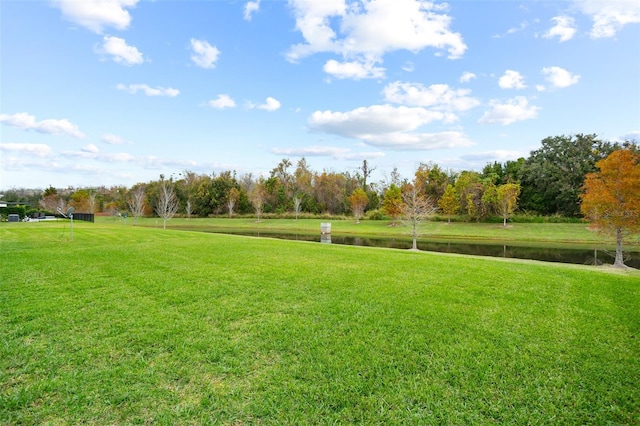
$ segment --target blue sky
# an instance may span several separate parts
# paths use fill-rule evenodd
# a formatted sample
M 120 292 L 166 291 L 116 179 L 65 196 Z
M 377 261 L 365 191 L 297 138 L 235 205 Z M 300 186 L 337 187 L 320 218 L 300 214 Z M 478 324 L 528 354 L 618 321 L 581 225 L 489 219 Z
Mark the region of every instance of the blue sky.
M 447 170 L 480 169 L 488 162 L 525 158 L 547 136 L 592 132 L 608 140 L 640 139 L 640 4 L 637 0 L 515 1 L 329 0 L 250 1 L 80 0 L 29 1 L 3 0 L 0 4 L 0 189 L 111 185 L 134 185 L 189 170 L 209 174 L 231 169 L 239 173 L 267 174 L 283 158 L 306 158 L 312 169 L 355 172 L 365 159 L 376 168 L 374 179 L 384 179 L 395 168 L 409 178 L 420 162 L 434 161 Z

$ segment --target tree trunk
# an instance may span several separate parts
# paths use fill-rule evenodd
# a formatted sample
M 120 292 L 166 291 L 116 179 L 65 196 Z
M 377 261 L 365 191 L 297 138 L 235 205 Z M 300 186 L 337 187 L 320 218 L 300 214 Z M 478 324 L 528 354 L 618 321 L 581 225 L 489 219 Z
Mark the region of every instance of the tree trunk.
M 413 241 L 412 250 L 418 250 L 417 247 L 417 223 L 414 222 L 413 227 Z
M 616 233 L 616 252 L 614 264 L 613 266 L 623 268 L 627 266 L 624 265 L 622 245 L 623 239 L 623 232 L 622 228 L 617 228 Z

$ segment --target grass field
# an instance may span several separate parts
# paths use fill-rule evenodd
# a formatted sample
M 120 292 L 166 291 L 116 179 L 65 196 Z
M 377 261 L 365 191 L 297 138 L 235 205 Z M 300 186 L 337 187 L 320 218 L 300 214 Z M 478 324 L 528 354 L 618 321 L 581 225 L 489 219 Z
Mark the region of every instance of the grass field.
M 587 267 L 274 240 L 126 226 L 116 223 L 74 223 L 73 241 L 63 223 L 0 223 L 0 423 L 17 424 L 517 424 L 640 424 L 640 272 Z
M 613 239 L 590 229 L 586 223 L 521 223 L 511 224 L 505 228 L 502 224 L 466 222 L 450 223 L 429 221 L 420 225 L 420 238 L 428 240 L 465 241 L 480 241 L 498 243 L 513 243 L 531 245 L 585 247 L 616 247 Z M 265 219 L 259 222 L 252 218 L 175 218 L 167 221 L 167 227 L 177 229 L 231 231 L 265 231 L 291 233 L 302 233 L 318 235 L 320 231 L 320 223 L 329 221 L 332 225 L 332 233 L 338 235 L 354 235 L 366 237 L 380 237 L 411 238 L 411 228 L 399 222 L 394 227 L 389 220 L 364 220 L 357 224 L 354 220 L 290 219 Z M 162 221 L 156 218 L 142 218 L 137 220 L 139 226 L 162 228 Z M 634 237 L 625 242 L 625 250 L 640 251 L 640 238 Z M 122 218 L 106 217 L 98 217 L 100 223 L 123 223 Z M 129 218 L 126 225 L 132 225 L 133 219 Z

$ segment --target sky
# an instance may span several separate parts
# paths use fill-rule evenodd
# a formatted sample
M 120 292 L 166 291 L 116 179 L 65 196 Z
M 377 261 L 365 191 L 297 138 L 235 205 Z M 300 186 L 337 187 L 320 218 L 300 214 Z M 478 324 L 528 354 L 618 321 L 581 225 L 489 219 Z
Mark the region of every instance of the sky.
M 209 175 L 229 170 L 239 174 L 267 175 L 285 157 L 295 165 L 303 156 L 312 170 L 356 173 L 364 160 L 375 169 L 371 179 L 386 179 L 394 169 L 409 179 L 421 162 L 433 162 L 448 170 L 481 170 L 485 164 L 525 158 L 548 136 L 594 133 L 606 140 L 640 139 L 640 0 L 513 1 L 454 0 L 447 2 L 415 0 L 179 0 L 1 0 L 0 5 L 0 189 L 132 185 L 190 171 Z

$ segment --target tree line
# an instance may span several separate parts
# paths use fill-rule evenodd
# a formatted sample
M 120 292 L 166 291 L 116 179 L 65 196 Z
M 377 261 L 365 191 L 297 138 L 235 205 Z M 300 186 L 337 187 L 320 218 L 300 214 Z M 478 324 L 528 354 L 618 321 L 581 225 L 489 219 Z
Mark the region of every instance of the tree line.
M 542 140 L 540 148 L 530 152 L 529 157 L 501 163 L 489 163 L 480 171 L 460 171 L 445 170 L 435 163 L 420 163 L 412 177 L 402 177 L 395 168 L 386 178 L 376 182 L 370 180 L 375 167 L 365 160 L 355 171 L 337 172 L 328 170 L 314 171 L 304 157 L 294 163 L 285 157 L 265 176 L 256 176 L 251 173 L 239 175 L 234 171 L 206 174 L 186 170 L 176 175 L 134 185 L 130 188 L 121 186 L 111 187 L 57 189 L 50 187 L 42 191 L 12 189 L 3 194 L 4 201 L 24 202 L 53 213 L 59 208 L 64 211 L 72 205 L 78 212 L 122 214 L 133 216 L 181 214 L 187 217 L 206 217 L 214 215 L 255 215 L 259 218 L 264 214 L 311 214 L 354 215 L 356 219 L 389 217 L 396 218 L 401 215 L 408 193 L 417 190 L 417 195 L 428 200 L 432 210 L 450 218 L 456 216 L 479 221 L 498 214 L 505 221 L 515 210 L 536 215 L 555 215 L 580 218 L 581 193 L 587 174 L 595 172 L 597 163 L 616 150 L 623 149 L 640 152 L 637 141 L 613 142 L 602 140 L 592 133 L 549 137 Z

